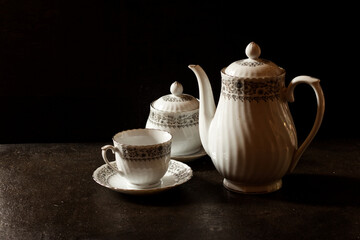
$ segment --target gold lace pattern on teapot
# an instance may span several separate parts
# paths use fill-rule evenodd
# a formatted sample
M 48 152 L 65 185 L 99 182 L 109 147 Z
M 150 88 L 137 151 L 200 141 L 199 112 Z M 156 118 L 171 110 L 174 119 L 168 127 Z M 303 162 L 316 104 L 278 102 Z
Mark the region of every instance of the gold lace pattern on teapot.
M 263 101 L 267 102 L 268 101 L 279 100 L 280 96 L 281 89 L 284 88 L 284 80 L 283 75 L 277 77 L 271 78 L 261 81 L 251 80 L 247 79 L 225 78 L 222 79 L 221 95 L 227 99 L 237 101 L 237 100 L 244 101 L 257 101 L 255 102 Z

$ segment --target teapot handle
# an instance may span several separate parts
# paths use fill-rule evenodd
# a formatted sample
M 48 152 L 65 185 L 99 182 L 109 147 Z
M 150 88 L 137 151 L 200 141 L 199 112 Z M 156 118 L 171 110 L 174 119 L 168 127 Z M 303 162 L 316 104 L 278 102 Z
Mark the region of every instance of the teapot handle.
M 290 102 L 294 102 L 294 90 L 297 85 L 301 83 L 305 83 L 311 86 L 315 92 L 317 100 L 317 111 L 315 121 L 313 126 L 310 132 L 302 144 L 295 152 L 291 163 L 288 172 L 290 173 L 293 171 L 306 148 L 307 148 L 315 136 L 322 122 L 323 117 L 325 108 L 325 101 L 322 89 L 320 85 L 320 80 L 312 77 L 306 76 L 298 76 L 293 79 L 285 90 L 285 96 L 286 100 Z

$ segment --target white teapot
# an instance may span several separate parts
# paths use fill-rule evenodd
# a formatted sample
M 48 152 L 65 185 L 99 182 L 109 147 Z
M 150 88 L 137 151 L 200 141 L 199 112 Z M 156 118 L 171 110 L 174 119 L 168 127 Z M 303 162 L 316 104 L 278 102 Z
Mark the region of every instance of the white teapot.
M 291 81 L 288 87 L 285 87 L 285 70 L 270 61 L 259 58 L 261 51 L 259 46 L 252 42 L 247 47 L 245 51 L 248 58 L 234 62 L 221 70 L 222 81 L 220 98 L 216 109 L 209 79 L 203 69 L 198 65 L 189 65 L 190 69 L 195 73 L 198 81 L 200 97 L 199 118 L 199 125 L 201 142 L 206 152 L 211 158 L 217 170 L 224 178 L 223 184 L 228 190 L 246 193 L 263 193 L 276 191 L 282 187 L 282 177 L 287 173 L 292 172 L 304 151 L 313 139 L 321 124 L 325 107 L 325 102 L 321 86 L 318 79 L 307 76 L 298 76 Z M 300 83 L 307 83 L 314 89 L 317 99 L 317 112 L 315 122 L 310 133 L 302 144 L 298 147 L 296 131 L 288 105 L 288 101 L 294 101 L 293 93 L 295 86 Z

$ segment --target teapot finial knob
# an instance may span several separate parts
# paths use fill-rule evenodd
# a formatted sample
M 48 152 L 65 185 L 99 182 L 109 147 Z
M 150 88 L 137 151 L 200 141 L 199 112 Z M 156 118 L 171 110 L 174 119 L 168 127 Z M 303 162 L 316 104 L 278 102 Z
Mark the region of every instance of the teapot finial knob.
M 259 46 L 254 42 L 252 42 L 248 44 L 246 48 L 245 52 L 248 58 L 252 59 L 256 59 L 259 58 L 260 54 L 261 54 L 261 50 Z
M 172 84 L 170 88 L 170 91 L 173 95 L 178 96 L 182 95 L 183 91 L 183 87 L 182 84 L 176 81 L 173 83 Z

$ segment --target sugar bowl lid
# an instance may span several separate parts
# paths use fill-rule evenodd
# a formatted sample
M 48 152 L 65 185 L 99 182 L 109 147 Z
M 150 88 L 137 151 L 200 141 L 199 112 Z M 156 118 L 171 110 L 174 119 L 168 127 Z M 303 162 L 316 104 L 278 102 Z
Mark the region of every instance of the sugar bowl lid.
M 156 100 L 152 103 L 152 107 L 158 110 L 170 112 L 176 112 L 191 111 L 199 108 L 199 102 L 196 98 L 192 96 L 187 94 L 183 94 L 183 88 L 182 84 L 176 81 L 171 85 L 170 90 L 171 94 L 170 94 L 163 96 Z
M 248 58 L 246 59 L 236 61 L 231 64 L 225 69 L 224 73 L 227 75 L 240 78 L 265 78 L 278 76 L 284 73 L 285 71 L 284 69 L 278 66 L 274 63 L 268 60 L 259 58 L 261 53 L 260 47 L 256 43 L 252 42 L 247 45 L 245 52 Z

